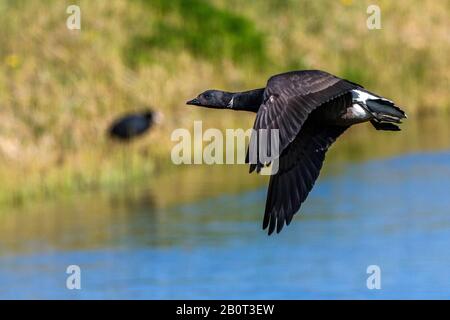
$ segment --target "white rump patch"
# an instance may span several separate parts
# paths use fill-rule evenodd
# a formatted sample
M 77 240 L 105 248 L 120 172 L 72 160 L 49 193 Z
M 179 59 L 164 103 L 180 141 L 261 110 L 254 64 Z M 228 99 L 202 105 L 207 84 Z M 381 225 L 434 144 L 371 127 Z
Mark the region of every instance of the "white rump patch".
M 366 110 L 358 104 L 356 102 L 352 107 L 352 111 L 353 115 L 357 118 L 362 118 L 369 114 L 368 113 L 367 110 Z
M 367 92 L 356 89 L 354 90 L 352 90 L 352 98 L 354 102 L 362 102 L 364 105 L 367 100 L 376 100 L 378 99 L 392 102 L 391 101 L 382 97 L 379 97 L 374 95 Z

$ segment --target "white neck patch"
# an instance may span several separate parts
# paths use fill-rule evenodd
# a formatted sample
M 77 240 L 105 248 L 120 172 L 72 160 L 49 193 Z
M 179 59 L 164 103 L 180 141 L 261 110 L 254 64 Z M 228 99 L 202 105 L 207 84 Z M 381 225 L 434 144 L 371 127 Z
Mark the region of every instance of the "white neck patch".
M 227 106 L 227 108 L 233 108 L 234 104 L 234 95 Z

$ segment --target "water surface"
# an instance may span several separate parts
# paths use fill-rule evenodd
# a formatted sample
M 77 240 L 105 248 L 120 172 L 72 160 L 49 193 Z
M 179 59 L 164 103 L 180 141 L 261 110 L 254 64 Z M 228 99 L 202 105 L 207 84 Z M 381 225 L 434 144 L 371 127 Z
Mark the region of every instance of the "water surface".
M 183 298 L 265 299 L 274 298 L 448 298 L 450 294 L 450 279 L 447 274 L 450 264 L 450 152 L 433 153 L 418 153 L 341 167 L 338 174 L 322 177 L 293 223 L 279 235 L 268 237 L 260 228 L 266 188 L 261 187 L 238 194 L 226 194 L 188 203 L 159 208 L 148 198 L 131 204 L 121 200 L 89 199 L 52 208 L 47 205 L 21 214 L 11 213 L 0 216 L 2 235 L 0 263 L 0 298 L 124 298 L 128 299 Z M 82 272 L 82 289 L 77 292 L 65 289 L 66 267 L 73 264 L 80 265 Z M 382 290 L 368 290 L 366 286 L 366 267 L 378 264 L 382 273 Z

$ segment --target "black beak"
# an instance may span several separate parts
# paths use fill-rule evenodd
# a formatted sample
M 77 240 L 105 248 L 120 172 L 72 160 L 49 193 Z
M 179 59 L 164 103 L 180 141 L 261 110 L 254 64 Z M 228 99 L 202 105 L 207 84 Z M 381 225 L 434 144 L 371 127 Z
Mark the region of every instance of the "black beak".
M 201 105 L 200 101 L 196 98 L 192 100 L 186 102 L 187 105 Z

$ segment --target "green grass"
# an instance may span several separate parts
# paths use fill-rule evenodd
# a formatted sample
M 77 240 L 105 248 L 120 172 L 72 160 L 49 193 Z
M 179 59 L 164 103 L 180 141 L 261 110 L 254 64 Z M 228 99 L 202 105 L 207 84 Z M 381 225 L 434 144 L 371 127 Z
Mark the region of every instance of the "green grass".
M 125 55 L 129 63 L 133 66 L 143 63 L 157 63 L 153 54 L 154 50 L 161 50 L 174 52 L 186 50 L 196 58 L 208 60 L 217 63 L 225 59 L 229 59 L 238 64 L 251 64 L 255 66 L 267 63 L 266 48 L 264 42 L 265 38 L 262 32 L 258 31 L 253 21 L 243 17 L 226 9 L 218 8 L 209 2 L 201 0 L 174 0 L 170 1 L 158 0 L 146 0 L 142 1 L 148 10 L 153 10 L 162 16 L 174 16 L 175 19 L 164 19 L 148 22 L 147 26 L 137 36 L 133 37 Z

